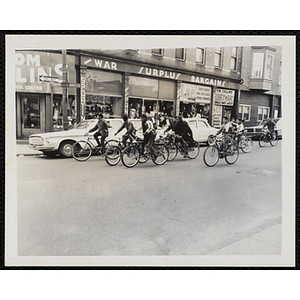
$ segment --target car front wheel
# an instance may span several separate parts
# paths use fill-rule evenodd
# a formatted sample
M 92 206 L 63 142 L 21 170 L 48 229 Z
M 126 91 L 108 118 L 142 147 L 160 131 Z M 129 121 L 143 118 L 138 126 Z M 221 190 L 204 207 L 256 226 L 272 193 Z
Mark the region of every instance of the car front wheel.
M 61 143 L 59 149 L 59 155 L 62 157 L 67 158 L 72 157 L 72 148 L 73 142 L 71 141 L 65 141 Z

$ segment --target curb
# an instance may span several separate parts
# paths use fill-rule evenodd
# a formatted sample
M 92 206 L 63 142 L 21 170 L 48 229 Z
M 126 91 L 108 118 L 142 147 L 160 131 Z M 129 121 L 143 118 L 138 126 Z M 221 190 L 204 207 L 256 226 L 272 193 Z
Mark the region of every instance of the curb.
M 19 157 L 32 156 L 46 156 L 43 154 L 18 154 L 15 156 Z

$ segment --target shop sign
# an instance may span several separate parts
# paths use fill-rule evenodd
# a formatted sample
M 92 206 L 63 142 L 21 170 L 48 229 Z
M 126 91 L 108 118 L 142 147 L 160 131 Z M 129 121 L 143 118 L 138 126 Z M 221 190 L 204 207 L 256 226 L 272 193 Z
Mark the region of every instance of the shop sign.
M 81 74 L 80 92 L 80 97 L 81 105 L 85 105 L 86 101 L 86 79 L 85 74 Z
M 210 103 L 211 101 L 211 91 L 212 91 L 211 87 L 202 86 L 198 85 L 197 88 L 196 102 L 199 103 Z
M 197 76 L 181 73 L 159 68 L 153 68 L 131 64 L 126 63 L 112 60 L 108 59 L 101 59 L 82 56 L 81 59 L 81 64 L 87 67 L 100 68 L 109 71 L 115 71 L 132 73 L 159 78 L 170 79 L 175 80 L 179 80 L 193 83 L 218 87 L 238 89 L 238 84 L 234 83 L 229 80 L 215 79 L 210 77 L 204 76 Z
M 201 77 L 191 76 L 191 82 L 203 84 L 209 85 L 216 86 L 224 87 L 226 82 L 227 81 L 222 80 L 218 80 L 205 77 Z
M 212 111 L 212 126 L 218 128 L 221 126 L 222 122 L 222 106 L 216 105 L 214 103 Z
M 50 93 L 50 86 L 49 82 L 53 83 L 62 82 L 62 55 L 60 54 L 51 53 L 35 51 L 16 51 L 15 56 L 15 69 L 16 91 L 21 92 L 27 92 Z M 75 57 L 67 55 L 67 69 L 69 80 L 75 82 L 76 78 L 75 73 Z M 55 86 L 55 93 L 62 93 L 61 86 Z M 75 90 L 68 91 L 74 94 Z M 56 78 L 55 80 L 50 78 Z
M 235 91 L 233 90 L 219 89 L 219 88 L 214 91 L 214 103 L 217 105 L 222 105 L 233 106 L 234 102 L 234 99 Z
M 196 85 L 182 83 L 181 86 L 181 91 L 180 100 L 186 102 L 209 103 L 210 103 L 211 99 L 211 87 Z

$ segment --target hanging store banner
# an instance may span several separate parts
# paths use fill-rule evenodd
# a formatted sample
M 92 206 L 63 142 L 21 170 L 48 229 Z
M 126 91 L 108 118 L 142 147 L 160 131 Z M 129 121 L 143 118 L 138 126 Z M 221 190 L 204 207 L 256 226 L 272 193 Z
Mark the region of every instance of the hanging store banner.
M 181 93 L 180 100 L 185 102 L 210 103 L 211 99 L 211 87 L 203 86 L 199 85 L 195 85 L 182 83 L 181 86 Z
M 214 92 L 214 104 L 217 105 L 222 105 L 233 106 L 234 102 L 235 91 L 233 90 L 229 90 L 216 88 Z
M 198 85 L 197 88 L 196 102 L 199 103 L 206 103 L 210 104 L 211 100 L 212 87 L 202 86 Z
M 16 90 L 18 92 L 50 93 L 50 83 L 41 81 L 40 78 L 47 77 L 56 77 L 58 81 L 62 80 L 62 54 L 34 51 L 15 51 L 15 68 Z M 68 76 L 68 81 L 73 83 L 76 81 L 75 66 L 75 56 L 67 55 L 66 59 Z M 62 93 L 62 89 L 60 84 L 54 84 L 54 93 Z M 68 88 L 68 94 L 75 94 L 76 88 Z
M 212 125 L 213 127 L 220 128 L 222 124 L 222 106 L 217 105 L 213 105 L 212 114 L 213 118 L 212 116 Z

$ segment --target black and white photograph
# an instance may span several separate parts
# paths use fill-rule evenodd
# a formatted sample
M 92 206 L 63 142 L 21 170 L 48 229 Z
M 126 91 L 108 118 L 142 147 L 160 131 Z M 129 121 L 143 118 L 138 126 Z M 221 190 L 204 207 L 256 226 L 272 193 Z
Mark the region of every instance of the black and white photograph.
M 295 94 L 296 43 L 294 36 L 214 35 L 12 35 L 6 35 L 6 139 L 5 266 L 102 266 L 275 267 L 290 267 L 295 265 Z

